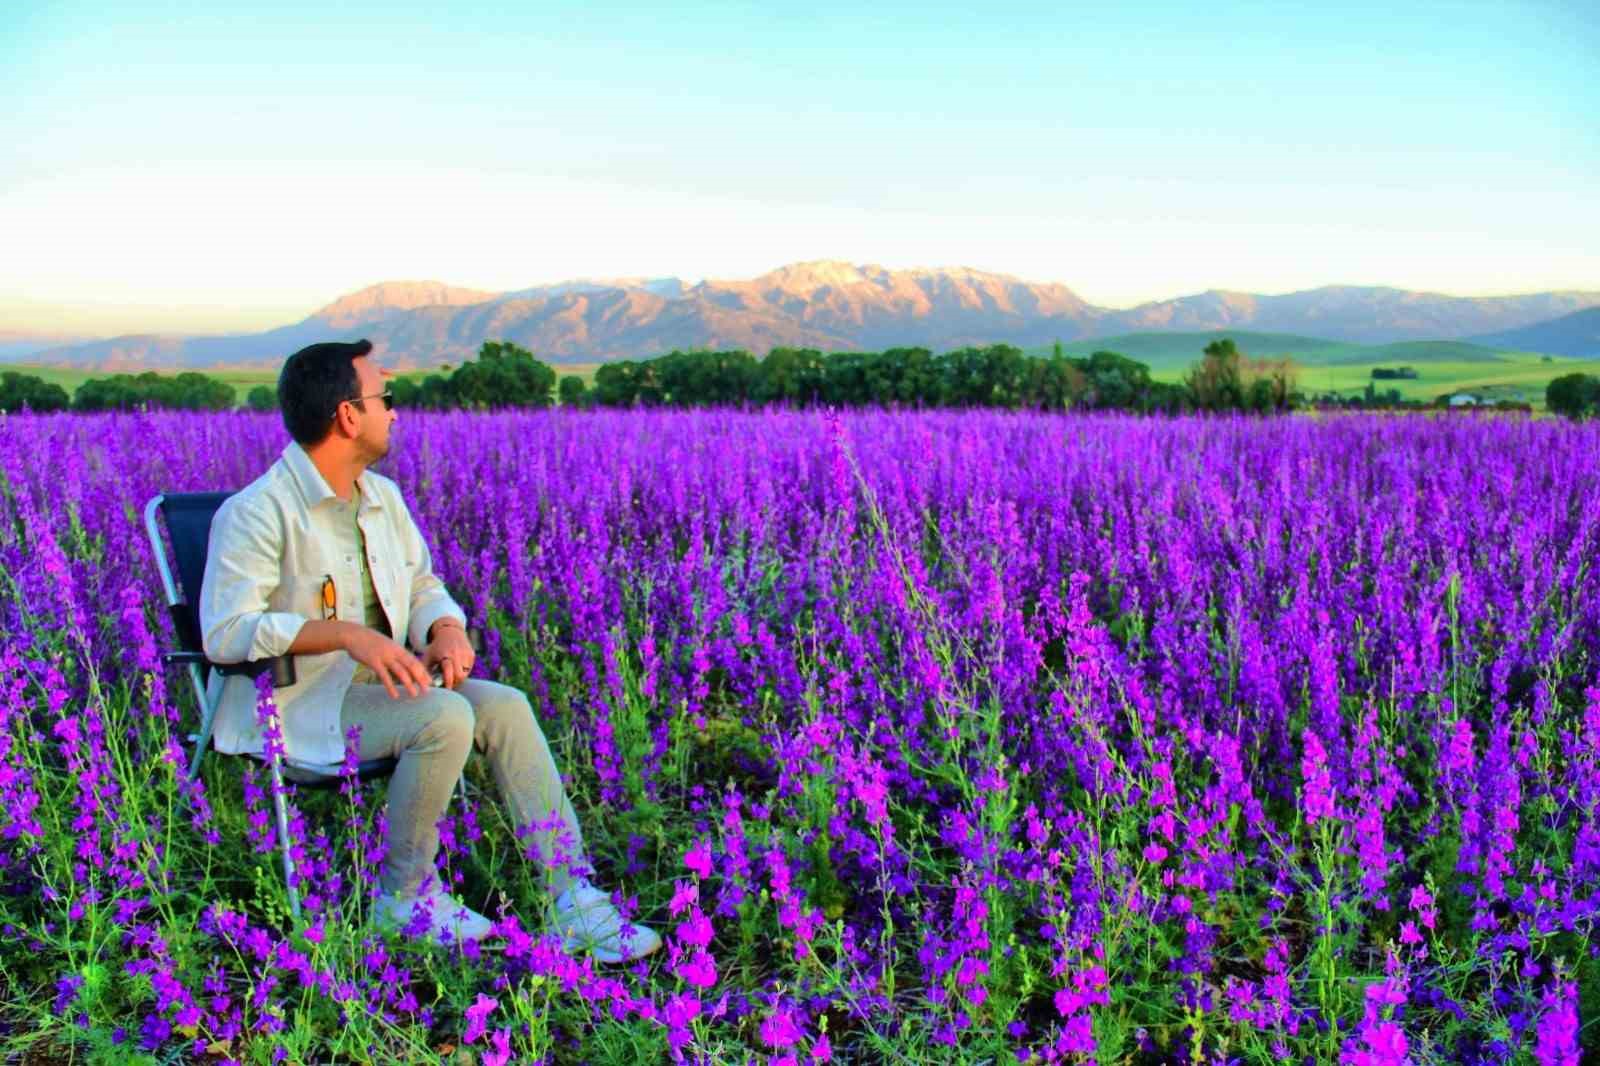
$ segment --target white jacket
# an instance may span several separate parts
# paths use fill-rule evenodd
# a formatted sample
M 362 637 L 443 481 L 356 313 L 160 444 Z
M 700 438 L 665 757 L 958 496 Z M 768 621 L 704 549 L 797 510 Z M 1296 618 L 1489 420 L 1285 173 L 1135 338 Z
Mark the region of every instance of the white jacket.
M 223 503 L 213 519 L 200 601 L 200 620 L 205 654 L 214 663 L 225 664 L 285 655 L 305 621 L 327 617 L 322 606 L 323 584 L 331 577 L 338 601 L 331 617 L 364 624 L 360 565 L 355 556 L 338 550 L 331 503 L 338 500 L 303 449 L 292 441 L 266 473 Z M 358 477 L 361 504 L 357 519 L 365 538 L 371 578 L 393 634 L 421 652 L 434 621 L 450 615 L 465 625 L 465 615 L 432 570 L 431 555 L 394 481 L 369 471 Z M 336 771 L 344 755 L 339 710 L 358 664 L 346 653 L 295 656 L 296 684 L 275 692 L 283 726 L 285 755 L 291 764 L 328 772 Z M 208 682 L 208 701 L 223 696 L 215 718 L 214 741 L 220 752 L 263 754 L 263 739 L 257 720 L 255 682 L 244 676 L 224 678 L 214 670 Z

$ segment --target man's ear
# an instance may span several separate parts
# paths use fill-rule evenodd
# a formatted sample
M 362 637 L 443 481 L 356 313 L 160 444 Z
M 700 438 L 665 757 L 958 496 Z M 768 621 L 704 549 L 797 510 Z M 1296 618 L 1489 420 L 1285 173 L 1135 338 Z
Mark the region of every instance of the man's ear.
M 335 435 L 346 437 L 354 437 L 356 415 L 352 405 L 346 402 L 340 402 L 335 411 L 331 432 Z

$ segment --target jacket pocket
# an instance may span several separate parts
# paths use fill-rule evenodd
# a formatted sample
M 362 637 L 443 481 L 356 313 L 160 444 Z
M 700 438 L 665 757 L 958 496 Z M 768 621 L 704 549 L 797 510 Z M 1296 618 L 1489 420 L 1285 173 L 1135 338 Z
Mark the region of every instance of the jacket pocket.
M 301 615 L 309 620 L 321 620 L 327 617 L 336 617 L 337 596 L 329 612 L 324 612 L 323 587 L 330 575 L 320 572 L 319 574 L 288 575 L 269 600 L 272 609 Z M 343 593 L 343 589 L 336 589 L 336 593 Z

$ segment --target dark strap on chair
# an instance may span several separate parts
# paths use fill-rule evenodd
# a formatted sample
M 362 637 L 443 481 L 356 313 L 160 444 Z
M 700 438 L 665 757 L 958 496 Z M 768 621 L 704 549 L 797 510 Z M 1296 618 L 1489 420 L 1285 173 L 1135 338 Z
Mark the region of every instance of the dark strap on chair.
M 199 601 L 206 563 L 210 529 L 216 512 L 231 493 L 225 492 L 163 494 L 161 508 L 176 565 L 174 574 L 183 602 L 171 608 L 172 619 L 180 647 L 186 651 L 198 652 L 204 650 L 199 618 Z
M 292 781 L 297 787 L 312 790 L 324 790 L 337 787 L 343 780 L 341 776 L 321 773 L 285 763 L 282 770 L 285 780 Z M 399 761 L 391 756 L 359 762 L 356 769 L 356 777 L 363 782 L 379 778 L 386 778 L 392 775 Z M 266 765 L 257 755 L 249 756 Z

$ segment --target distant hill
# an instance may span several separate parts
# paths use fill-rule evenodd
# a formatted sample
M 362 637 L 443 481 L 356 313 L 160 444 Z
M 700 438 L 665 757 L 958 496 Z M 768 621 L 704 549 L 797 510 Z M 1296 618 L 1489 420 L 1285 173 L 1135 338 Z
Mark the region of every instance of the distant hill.
M 1093 340 L 1098 348 L 1130 334 L 1183 335 L 1185 363 L 1207 342 L 1193 343 L 1201 335 L 1258 336 L 1240 345 L 1254 355 L 1292 354 L 1304 361 L 1333 358 L 1338 346 L 1454 338 L 1492 328 L 1519 327 L 1600 303 L 1600 292 L 1461 298 L 1391 289 L 1336 286 L 1277 296 L 1216 291 L 1119 310 L 1092 306 L 1063 285 L 962 268 L 900 270 L 826 260 L 792 264 L 748 280 L 707 280 L 691 285 L 675 277 L 581 280 L 495 294 L 427 282 L 387 282 L 341 298 L 300 323 L 255 335 L 223 337 L 138 336 L 55 348 L 29 356 L 32 362 L 110 370 L 220 366 L 271 366 L 312 340 L 370 337 L 391 365 L 406 370 L 472 359 L 484 340 L 508 339 L 557 364 L 652 356 L 676 348 L 742 348 L 761 354 L 778 345 L 834 350 L 874 350 L 900 344 L 938 349 L 1003 342 L 1026 347 Z
M 341 298 L 315 313 L 308 321 L 316 321 L 335 329 L 354 327 L 385 320 L 401 313 L 425 307 L 458 307 L 475 305 L 494 299 L 495 293 L 454 287 L 433 281 L 410 282 L 392 281 L 377 284 Z
M 1507 363 L 1508 350 L 1492 348 L 1462 341 L 1414 341 L 1351 348 L 1336 354 L 1330 352 L 1323 365 L 1341 365 L 1383 362 L 1399 365 L 1421 365 L 1439 363 Z
M 0 361 L 10 361 L 19 360 L 35 353 L 62 346 L 80 344 L 92 339 L 88 336 L 37 332 L 22 330 L 0 329 Z
M 1547 321 L 1473 338 L 1480 343 L 1540 353 L 1585 358 L 1600 357 L 1600 307 L 1593 307 Z
M 320 340 L 352 338 L 382 322 L 421 308 L 471 306 L 493 298 L 493 294 L 449 286 L 436 282 L 384 282 L 340 298 L 299 323 L 256 334 L 200 337 L 167 334 L 126 336 L 43 350 L 28 356 L 29 361 L 44 365 L 73 366 L 111 372 L 140 372 L 145 370 L 226 366 L 242 368 L 278 367 L 286 356 L 301 347 Z
M 1407 340 L 1454 339 L 1529 323 L 1600 304 L 1600 292 L 1556 292 L 1500 297 L 1458 297 L 1380 287 L 1328 286 L 1289 294 L 1268 296 L 1217 291 L 1144 305 L 1118 315 L 1125 331 L 1242 329 L 1283 332 L 1336 339 L 1365 345 Z M 1497 327 L 1475 323 L 1505 323 Z

